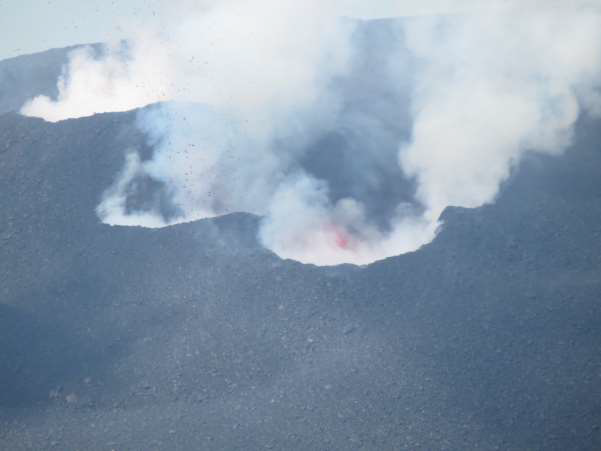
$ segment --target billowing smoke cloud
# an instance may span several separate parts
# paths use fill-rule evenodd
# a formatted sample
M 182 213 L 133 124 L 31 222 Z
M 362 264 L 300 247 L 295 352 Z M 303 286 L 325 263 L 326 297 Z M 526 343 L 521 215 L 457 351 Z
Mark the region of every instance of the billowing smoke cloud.
M 416 249 L 434 238 L 440 213 L 448 205 L 475 207 L 493 201 L 501 185 L 526 151 L 558 153 L 570 143 L 572 128 L 582 109 L 597 113 L 601 60 L 601 16 L 598 8 L 584 2 L 564 7 L 552 2 L 541 11 L 510 3 L 457 16 L 412 18 L 395 22 L 399 29 L 368 50 L 386 56 L 379 70 L 365 62 L 359 22 L 338 18 L 338 3 L 231 0 L 178 5 L 179 16 L 168 18 L 161 30 L 137 31 L 127 43 L 111 46 L 100 56 L 89 50 L 76 50 L 58 83 L 60 95 L 55 101 L 41 96 L 24 105 L 22 113 L 54 120 L 133 108 L 161 101 L 173 100 L 139 111 L 138 122 L 155 151 L 152 159 L 144 160 L 132 149 L 125 167 L 96 210 L 103 221 L 111 224 L 155 227 L 243 210 L 263 216 L 260 241 L 281 256 L 315 264 L 365 263 Z M 128 201 L 139 180 L 146 178 L 160 182 L 172 205 L 169 215 L 156 206 L 135 207 Z M 346 136 L 346 152 L 339 153 L 327 136 Z M 328 172 L 306 162 L 323 160 L 334 161 Z M 360 73 L 386 75 L 376 80 L 356 82 Z
M 521 4 L 494 9 L 482 14 L 431 20 L 416 20 L 407 26 L 407 44 L 420 61 L 413 103 L 414 118 L 412 140 L 401 149 L 400 163 L 408 175 L 416 177 L 418 182 L 417 198 L 428 210 L 427 215 L 434 220 L 447 205 L 476 207 L 493 200 L 501 183 L 508 177 L 512 168 L 527 150 L 552 154 L 560 152 L 570 143 L 572 128 L 583 107 L 595 112 L 595 105 L 599 105 L 597 89 L 601 78 L 601 17 L 598 9 L 571 1 L 569 8 L 553 4 L 542 10 L 527 9 Z
M 77 118 L 105 112 L 128 111 L 142 106 L 172 98 L 172 76 L 166 48 L 151 36 L 147 35 L 131 41 L 128 46 L 123 43 L 115 43 L 107 46 L 103 54 L 99 55 L 94 47 L 82 47 L 71 52 L 69 62 L 58 81 L 58 98 L 54 100 L 46 96 L 35 97 L 24 105 L 20 112 L 25 115 L 40 117 L 53 122 L 71 118 Z

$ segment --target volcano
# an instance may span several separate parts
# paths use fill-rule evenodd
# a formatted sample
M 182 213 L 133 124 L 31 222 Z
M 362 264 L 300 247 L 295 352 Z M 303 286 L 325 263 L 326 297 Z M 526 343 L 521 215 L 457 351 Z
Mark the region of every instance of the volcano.
M 448 207 L 441 216 L 442 226 L 434 241 L 418 250 L 363 266 L 345 265 L 322 267 L 281 259 L 256 239 L 261 218 L 245 212 L 155 229 L 103 225 L 94 210 L 127 161 L 127 149 L 137 148 L 146 160 L 154 151 L 136 124 L 137 111 L 109 113 L 51 123 L 14 112 L 33 94 L 55 95 L 53 82 L 66 56 L 65 49 L 0 62 L 0 341 L 0 450 L 130 450 L 252 449 L 311 450 L 448 449 L 452 450 L 601 449 L 601 172 L 601 122 L 583 115 L 577 124 L 574 143 L 563 156 L 529 155 L 505 183 L 496 203 L 473 209 Z M 336 143 L 336 152 L 352 152 L 350 137 L 330 134 L 317 142 L 305 165 L 333 172 L 324 150 Z M 173 214 L 173 206 L 161 196 L 161 185 L 140 182 L 131 201 L 137 206 L 160 205 L 165 215 Z M 333 229 L 335 245 L 352 251 L 353 239 L 344 230 Z M 406 179 L 400 185 L 383 190 L 401 200 L 413 187 Z M 343 170 L 331 174 L 341 198 L 348 188 Z M 364 25 L 383 34 L 381 21 Z M 374 200 L 373 212 L 386 207 Z

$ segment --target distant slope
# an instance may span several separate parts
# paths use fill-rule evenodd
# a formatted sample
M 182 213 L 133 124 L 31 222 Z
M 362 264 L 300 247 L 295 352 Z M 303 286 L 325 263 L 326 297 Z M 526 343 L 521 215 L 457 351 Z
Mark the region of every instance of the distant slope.
M 0 61 L 0 113 L 18 111 L 27 100 L 39 95 L 45 95 L 55 99 L 58 94 L 57 81 L 62 72 L 62 68 L 68 61 L 69 52 L 81 46 L 75 46 L 67 48 L 53 49 L 43 52 L 6 59 Z M 98 48 L 98 44 L 93 45 Z

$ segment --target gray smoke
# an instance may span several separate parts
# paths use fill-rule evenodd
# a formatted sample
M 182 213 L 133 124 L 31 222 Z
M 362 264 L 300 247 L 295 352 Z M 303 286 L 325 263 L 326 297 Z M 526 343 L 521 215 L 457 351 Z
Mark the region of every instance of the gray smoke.
M 599 105 L 598 89 L 601 73 L 601 17 L 598 9 L 587 3 L 570 2 L 569 7 L 550 2 L 546 7 L 533 9 L 521 3 L 514 2 L 479 14 L 439 19 L 415 20 L 406 27 L 408 47 L 420 61 L 413 99 L 413 116 L 412 139 L 401 148 L 400 161 L 404 171 L 418 181 L 417 199 L 428 209 L 426 215 L 434 221 L 447 205 L 474 207 L 493 201 L 501 184 L 526 151 L 554 154 L 561 152 L 570 143 L 573 126 L 583 108 L 595 114 Z
M 75 52 L 58 83 L 59 99 L 35 98 L 23 107 L 23 113 L 53 120 L 128 109 L 161 101 L 165 102 L 139 112 L 138 123 L 155 151 L 152 159 L 144 159 L 132 149 L 125 167 L 96 210 L 104 223 L 153 227 L 241 211 L 263 215 L 260 241 L 281 256 L 315 264 L 365 263 L 416 249 L 434 238 L 442 210 L 449 205 L 475 207 L 494 201 L 500 186 L 527 151 L 557 154 L 569 145 L 573 126 L 582 111 L 598 114 L 601 67 L 601 14 L 595 2 L 545 3 L 504 2 L 452 16 L 428 16 L 370 25 L 339 18 L 340 3 L 277 1 L 244 2 L 233 0 L 198 4 L 178 3 L 180 16 L 167 21 L 161 30 L 137 30 L 127 45 L 111 45 L 101 57 L 82 50 Z M 129 202 L 133 187 L 141 177 L 160 182 L 173 207 L 169 216 L 157 207 L 132 208 Z

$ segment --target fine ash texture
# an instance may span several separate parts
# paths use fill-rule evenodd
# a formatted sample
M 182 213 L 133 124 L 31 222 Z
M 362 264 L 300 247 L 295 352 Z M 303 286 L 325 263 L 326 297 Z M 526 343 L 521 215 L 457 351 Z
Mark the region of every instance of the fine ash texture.
M 362 268 L 350 266 L 322 268 L 279 259 L 256 243 L 257 217 L 241 214 L 154 230 L 103 225 L 98 220 L 93 209 L 127 158 L 122 149 L 145 143 L 135 125 L 135 113 L 114 113 L 52 124 L 10 113 L 0 116 L 1 259 L 0 348 L 0 442 L 6 450 L 81 449 L 180 449 L 483 449 L 598 449 L 601 445 L 600 355 L 601 229 L 601 184 L 600 123 L 580 121 L 575 147 L 562 158 L 532 157 L 515 173 L 495 205 L 471 210 L 449 208 L 443 215 L 445 225 L 435 241 L 421 250 Z
M 53 51 L 0 62 L 0 291 L 0 449 L 5 450 L 353 450 L 436 450 L 597 450 L 601 448 L 601 180 L 601 121 L 584 112 L 576 122 L 572 142 L 561 157 L 527 152 L 520 166 L 511 169 L 495 203 L 474 209 L 446 207 L 436 239 L 419 250 L 364 266 L 319 267 L 281 259 L 258 240 L 262 217 L 242 212 L 154 229 L 102 224 L 95 210 L 127 166 L 153 160 L 157 151 L 138 119 L 157 107 L 50 123 L 15 113 L 32 96 L 57 97 L 56 78 L 73 49 Z M 342 169 L 335 162 L 348 160 L 359 134 L 353 128 L 337 133 L 326 133 L 310 145 L 301 165 L 308 171 L 330 178 L 331 197 L 339 200 L 355 187 L 375 218 L 386 222 L 390 205 L 413 196 L 416 184 L 407 178 L 372 191 L 367 183 L 358 189 L 349 176 L 369 162 Z M 125 212 L 155 211 L 165 218 L 179 215 L 163 179 L 143 176 L 128 185 Z M 372 104 L 364 99 L 345 107 L 350 121 L 369 104 L 376 116 L 404 102 L 401 94 L 380 92 L 377 83 L 366 93 L 391 101 Z M 399 149 L 393 143 L 407 131 L 407 123 L 396 124 L 370 136 L 382 144 L 384 168 Z M 366 87 L 379 64 L 369 59 L 366 68 L 341 83 Z M 393 31 L 377 22 L 368 25 L 370 38 L 387 41 Z M 395 202 L 376 202 L 383 196 Z

